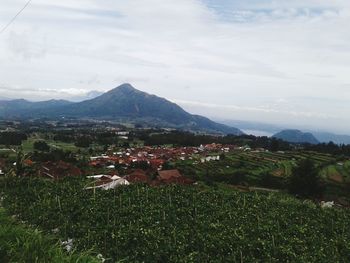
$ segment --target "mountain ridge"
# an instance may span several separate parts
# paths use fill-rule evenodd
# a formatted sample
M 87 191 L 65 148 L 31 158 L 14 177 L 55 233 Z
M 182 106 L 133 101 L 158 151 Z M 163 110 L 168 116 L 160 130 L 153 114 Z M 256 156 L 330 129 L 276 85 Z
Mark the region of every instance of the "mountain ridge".
M 60 101 L 52 100 L 41 102 L 29 102 L 24 100 L 21 102 L 17 100 L 4 103 L 5 107 L 2 108 L 0 103 L 0 116 L 5 117 L 30 118 L 60 118 L 64 117 L 81 118 L 94 118 L 103 119 L 126 120 L 134 122 L 148 123 L 149 125 L 162 126 L 172 128 L 177 128 L 186 130 L 238 135 L 243 134 L 239 129 L 215 122 L 205 117 L 188 113 L 176 104 L 165 99 L 136 89 L 131 84 L 125 83 L 95 98 L 79 102 Z M 25 105 L 13 109 L 12 104 L 21 104 Z

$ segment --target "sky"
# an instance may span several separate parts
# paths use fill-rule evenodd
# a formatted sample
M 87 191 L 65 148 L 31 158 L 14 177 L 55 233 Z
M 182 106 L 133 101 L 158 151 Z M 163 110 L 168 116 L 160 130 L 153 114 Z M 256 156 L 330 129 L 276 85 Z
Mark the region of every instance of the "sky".
M 23 98 L 36 101 L 50 99 L 71 99 L 84 97 L 88 92 L 95 91 L 104 92 L 127 82 L 136 88 L 171 100 L 192 113 L 200 114 L 216 119 L 226 119 L 256 121 L 304 129 L 315 129 L 350 134 L 350 37 L 350 0 L 191 0 L 59 0 L 33 0 L 23 12 L 0 36 L 0 98 Z M 0 0 L 0 28 L 7 24 L 28 0 Z

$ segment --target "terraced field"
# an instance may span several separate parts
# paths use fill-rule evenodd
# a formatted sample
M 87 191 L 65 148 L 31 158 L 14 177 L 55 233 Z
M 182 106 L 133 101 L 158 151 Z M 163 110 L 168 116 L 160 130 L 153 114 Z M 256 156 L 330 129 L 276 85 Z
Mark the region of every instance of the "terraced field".
M 340 161 L 331 155 L 322 153 L 301 151 L 279 152 L 264 152 L 252 151 L 248 152 L 240 151 L 236 151 L 225 155 L 225 160 L 207 162 L 203 163 L 196 161 L 177 162 L 175 166 L 179 167 L 186 175 L 196 174 L 198 178 L 202 178 L 209 174 L 217 174 L 217 178 L 221 176 L 225 178 L 236 173 L 237 170 L 243 172 L 246 176 L 245 181 L 254 184 L 258 184 L 262 174 L 267 172 L 278 178 L 285 178 L 291 175 L 293 166 L 295 166 L 298 160 L 309 158 L 314 161 L 321 169 L 320 174 L 327 184 L 334 184 L 334 186 L 343 186 L 349 182 L 350 182 L 350 161 L 344 158 Z

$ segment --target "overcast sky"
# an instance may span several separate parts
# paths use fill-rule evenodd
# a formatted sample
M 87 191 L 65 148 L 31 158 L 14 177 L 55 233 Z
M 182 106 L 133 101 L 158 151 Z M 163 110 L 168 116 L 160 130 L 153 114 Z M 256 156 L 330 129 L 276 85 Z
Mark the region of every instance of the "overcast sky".
M 82 96 L 89 91 L 106 91 L 128 81 L 138 89 L 170 99 L 191 112 L 218 118 L 259 121 L 299 128 L 316 128 L 350 134 L 350 0 L 344 0 L 140 0 L 34 0 L 0 38 L 0 97 L 40 100 L 54 98 L 69 98 Z M 23 7 L 27 0 L 0 0 L 0 29 Z

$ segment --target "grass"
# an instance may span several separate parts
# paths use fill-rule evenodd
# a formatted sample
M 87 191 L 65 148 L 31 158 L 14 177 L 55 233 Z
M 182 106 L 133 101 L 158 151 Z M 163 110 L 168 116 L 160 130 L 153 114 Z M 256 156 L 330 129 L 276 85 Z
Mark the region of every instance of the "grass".
M 77 152 L 79 148 L 77 147 L 72 143 L 67 143 L 58 141 L 50 140 L 45 140 L 48 145 L 53 149 L 57 148 L 65 151 Z M 35 141 L 41 140 L 42 139 L 34 138 L 29 138 L 29 139 L 23 142 L 22 144 L 22 148 L 25 153 L 28 153 L 34 151 L 34 147 L 33 145 Z
M 67 254 L 53 238 L 45 236 L 41 232 L 36 229 L 32 229 L 23 225 L 16 223 L 14 219 L 7 215 L 4 209 L 0 207 L 0 262 L 4 263 L 11 262 L 38 262 L 50 262 L 54 263 L 69 262 L 83 263 L 88 262 L 99 262 L 98 260 L 87 254 L 81 254 L 75 253 Z
M 80 148 L 76 147 L 73 143 L 68 143 L 57 141 L 49 140 L 51 141 L 47 141 L 48 145 L 53 148 L 56 148 L 61 149 L 67 151 L 75 152 Z

